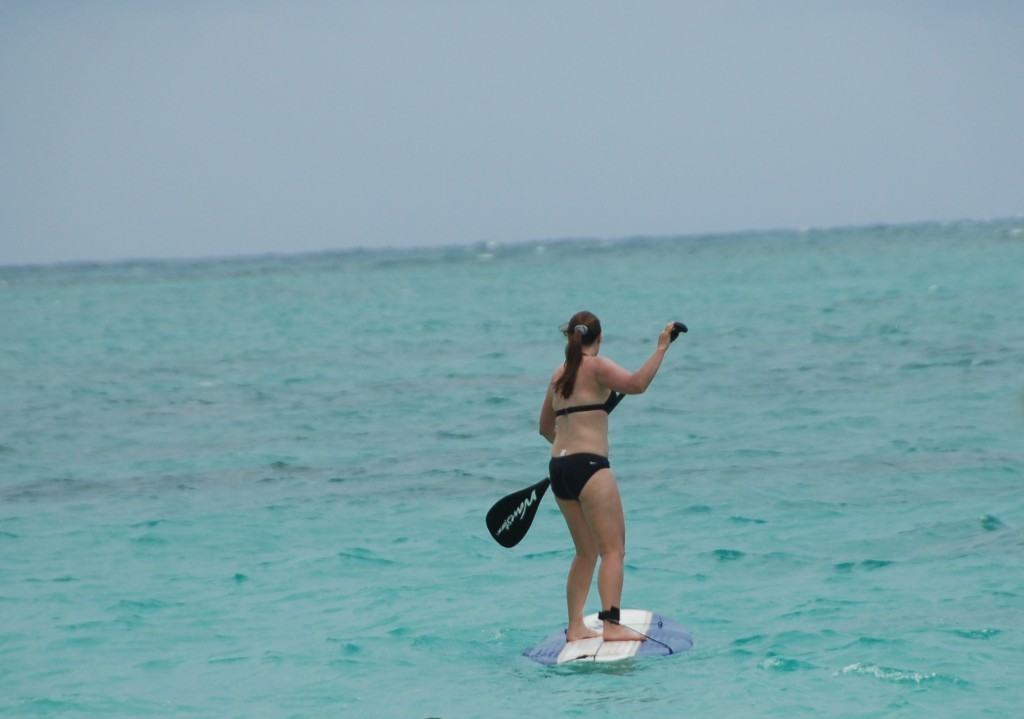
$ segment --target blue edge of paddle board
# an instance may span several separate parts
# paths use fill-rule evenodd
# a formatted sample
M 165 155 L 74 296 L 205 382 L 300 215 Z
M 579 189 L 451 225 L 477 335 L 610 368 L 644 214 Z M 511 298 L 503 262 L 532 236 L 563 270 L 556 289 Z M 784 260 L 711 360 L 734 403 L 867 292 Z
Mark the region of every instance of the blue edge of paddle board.
M 681 654 L 691 649 L 693 645 L 692 637 L 683 627 L 673 620 L 656 613 L 652 613 L 652 619 L 646 634 L 652 639 L 658 641 L 644 640 L 632 657 L 642 658 L 667 656 Z M 538 644 L 523 651 L 523 656 L 544 665 L 553 665 L 558 663 L 558 657 L 566 645 L 565 628 L 551 634 Z

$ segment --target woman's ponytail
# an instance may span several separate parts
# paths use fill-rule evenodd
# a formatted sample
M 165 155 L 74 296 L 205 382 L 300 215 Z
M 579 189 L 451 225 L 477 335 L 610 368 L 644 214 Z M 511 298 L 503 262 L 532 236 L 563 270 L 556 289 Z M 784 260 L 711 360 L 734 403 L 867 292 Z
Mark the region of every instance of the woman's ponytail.
M 555 383 L 555 390 L 561 393 L 564 398 L 569 398 L 572 394 L 579 367 L 582 363 L 583 347 L 591 345 L 598 339 L 601 333 L 601 327 L 598 318 L 590 312 L 582 311 L 577 313 L 572 317 L 563 330 L 567 337 L 567 342 L 565 350 L 565 368 L 561 376 Z

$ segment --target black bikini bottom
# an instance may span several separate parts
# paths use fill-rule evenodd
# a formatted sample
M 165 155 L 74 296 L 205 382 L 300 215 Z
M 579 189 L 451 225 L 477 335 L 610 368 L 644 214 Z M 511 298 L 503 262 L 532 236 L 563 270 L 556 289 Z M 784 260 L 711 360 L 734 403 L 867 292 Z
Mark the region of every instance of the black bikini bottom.
M 610 468 L 609 458 L 600 455 L 587 453 L 576 453 L 551 458 L 549 465 L 549 474 L 552 490 L 556 497 L 568 500 L 576 500 L 589 480 L 598 470 Z

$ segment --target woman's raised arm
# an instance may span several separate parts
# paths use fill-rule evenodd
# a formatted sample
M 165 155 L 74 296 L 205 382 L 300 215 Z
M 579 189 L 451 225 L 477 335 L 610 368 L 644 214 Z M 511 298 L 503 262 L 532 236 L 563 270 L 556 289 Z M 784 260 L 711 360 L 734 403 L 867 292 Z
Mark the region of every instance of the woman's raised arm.
M 650 385 L 660 366 L 666 352 L 671 343 L 671 335 L 674 328 L 673 323 L 669 323 L 659 334 L 656 349 L 638 370 L 632 373 L 606 358 L 597 358 L 596 374 L 599 380 L 606 386 L 615 391 L 627 394 L 642 394 Z

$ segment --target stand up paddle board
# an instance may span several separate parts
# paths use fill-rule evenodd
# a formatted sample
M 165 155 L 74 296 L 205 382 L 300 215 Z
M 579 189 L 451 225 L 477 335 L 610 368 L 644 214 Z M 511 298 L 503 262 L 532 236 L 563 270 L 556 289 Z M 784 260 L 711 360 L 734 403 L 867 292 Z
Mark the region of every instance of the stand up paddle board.
M 652 657 L 678 655 L 687 651 L 693 646 L 691 635 L 672 619 L 646 610 L 622 609 L 620 615 L 620 624 L 648 636 L 637 641 L 605 641 L 600 637 L 567 642 L 565 628 L 550 635 L 537 645 L 524 651 L 523 655 L 541 664 L 550 665 L 583 662 L 612 662 L 634 657 Z M 603 626 L 596 613 L 584 616 L 584 622 L 588 628 L 600 632 Z

